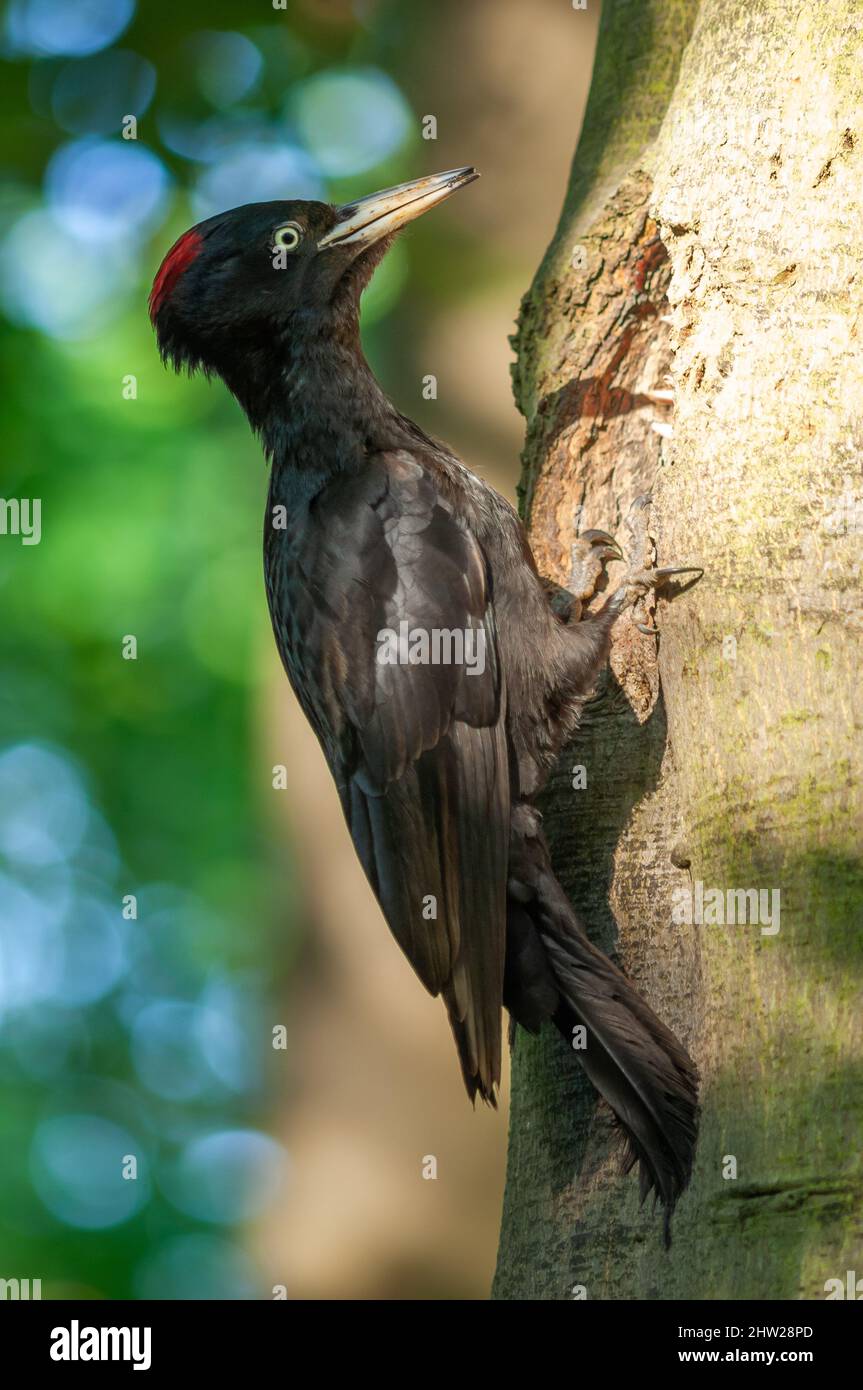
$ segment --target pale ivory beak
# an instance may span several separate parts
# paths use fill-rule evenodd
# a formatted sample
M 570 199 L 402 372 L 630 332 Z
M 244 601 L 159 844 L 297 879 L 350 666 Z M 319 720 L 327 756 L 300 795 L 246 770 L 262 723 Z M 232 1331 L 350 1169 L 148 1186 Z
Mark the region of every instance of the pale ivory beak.
M 410 181 L 376 193 L 339 208 L 337 224 L 318 242 L 318 250 L 337 245 L 368 245 L 393 232 L 444 200 L 461 187 L 475 180 L 479 175 L 473 167 L 464 167 Z

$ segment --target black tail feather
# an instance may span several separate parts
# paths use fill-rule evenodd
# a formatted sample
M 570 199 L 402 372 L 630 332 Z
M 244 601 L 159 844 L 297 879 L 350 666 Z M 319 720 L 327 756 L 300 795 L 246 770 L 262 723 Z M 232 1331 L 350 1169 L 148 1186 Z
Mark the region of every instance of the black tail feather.
M 568 923 L 536 921 L 561 993 L 561 1003 L 554 1017 L 555 1024 L 571 1044 L 575 1025 L 582 1024 L 586 1027 L 586 1046 L 575 1053 L 593 1084 L 612 1108 L 626 1137 L 625 1171 L 639 1163 L 641 1201 L 653 1190 L 664 1206 L 666 1237 L 668 1243 L 670 1216 L 691 1175 L 697 1128 L 697 1069 L 683 1047 L 607 957 L 590 943 L 570 909 Z
M 610 1106 L 626 1138 L 624 1171 L 639 1165 L 641 1201 L 652 1192 L 664 1207 L 665 1244 L 670 1244 L 670 1221 L 673 1210 L 691 1175 L 697 1131 L 698 1077 L 696 1066 L 674 1034 L 661 1022 L 617 967 L 588 939 L 552 870 L 543 836 L 537 834 L 528 847 L 530 900 L 518 909 L 529 918 L 544 947 L 544 954 L 558 990 L 558 1004 L 553 1016 L 556 1026 L 571 1045 L 578 1024 L 586 1029 L 586 1047 L 574 1049 L 590 1080 Z

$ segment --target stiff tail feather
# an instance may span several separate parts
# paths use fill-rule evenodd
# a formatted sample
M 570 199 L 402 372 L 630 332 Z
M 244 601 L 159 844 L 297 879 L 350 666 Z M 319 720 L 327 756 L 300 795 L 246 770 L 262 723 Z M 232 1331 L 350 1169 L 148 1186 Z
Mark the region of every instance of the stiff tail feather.
M 666 1245 L 670 1244 L 670 1219 L 677 1201 L 690 1180 L 697 1132 L 698 1074 L 694 1063 L 672 1031 L 661 1022 L 617 967 L 587 937 L 552 870 L 543 836 L 537 834 L 530 846 L 532 895 L 526 910 L 540 939 L 560 998 L 552 1019 L 571 1045 L 575 1026 L 583 1024 L 587 1031 L 587 1046 L 574 1052 L 591 1081 L 611 1107 L 626 1137 L 625 1170 L 639 1164 L 641 1200 L 652 1191 L 664 1207 Z

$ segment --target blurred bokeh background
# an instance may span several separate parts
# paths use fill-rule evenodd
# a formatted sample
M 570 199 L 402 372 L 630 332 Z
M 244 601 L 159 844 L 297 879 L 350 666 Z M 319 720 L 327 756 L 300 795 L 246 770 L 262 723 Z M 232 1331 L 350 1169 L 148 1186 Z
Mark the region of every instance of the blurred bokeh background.
M 267 474 L 244 420 L 221 386 L 171 378 L 157 361 L 146 312 L 148 286 L 166 248 L 191 222 L 243 202 L 282 197 L 348 198 L 422 173 L 475 162 L 484 178 L 400 239 L 363 300 L 366 351 L 393 399 L 506 493 L 514 492 L 522 430 L 510 398 L 507 334 L 556 221 L 589 81 L 599 4 L 575 11 L 570 0 L 441 0 L 430 6 L 399 0 L 182 0 L 11 0 L 0 19 L 0 342 L 3 434 L 1 499 L 41 499 L 41 542 L 0 533 L 0 1279 L 42 1279 L 42 1297 L 182 1298 L 305 1297 L 486 1297 L 492 1273 L 504 1172 L 506 1113 L 472 1112 L 465 1099 L 443 1009 L 425 995 L 391 941 L 359 871 L 319 754 L 277 666 L 266 615 L 259 556 Z M 423 1179 L 425 1157 L 437 1158 L 437 1179 Z M 423 398 L 427 375 L 437 378 L 436 399 Z M 286 789 L 272 786 L 278 765 L 287 768 Z

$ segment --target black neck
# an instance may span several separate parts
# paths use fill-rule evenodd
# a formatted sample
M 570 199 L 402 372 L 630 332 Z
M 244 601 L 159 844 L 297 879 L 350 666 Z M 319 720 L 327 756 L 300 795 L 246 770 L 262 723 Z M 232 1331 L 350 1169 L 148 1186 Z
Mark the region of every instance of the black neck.
M 400 417 L 380 387 L 363 355 L 356 313 L 323 315 L 294 314 L 287 326 L 264 347 L 235 345 L 230 367 L 221 373 L 260 436 L 275 473 L 324 478 L 360 469 L 370 452 L 391 445 Z

